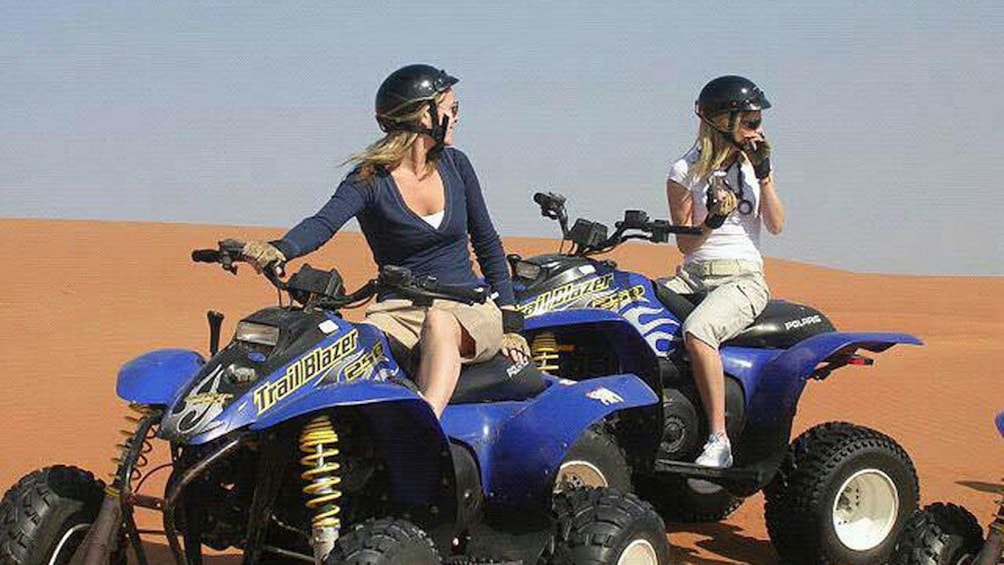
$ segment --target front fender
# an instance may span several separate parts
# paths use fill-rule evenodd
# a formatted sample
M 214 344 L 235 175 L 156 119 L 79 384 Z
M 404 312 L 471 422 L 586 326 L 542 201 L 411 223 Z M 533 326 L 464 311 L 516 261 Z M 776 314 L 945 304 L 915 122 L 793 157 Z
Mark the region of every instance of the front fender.
M 810 337 L 790 348 L 780 352 L 764 364 L 755 394 L 752 399 L 748 421 L 762 425 L 772 425 L 793 417 L 800 396 L 808 379 L 819 365 L 852 354 L 859 349 L 875 352 L 882 352 L 897 344 L 923 345 L 921 340 L 909 334 L 870 332 L 853 333 L 845 332 L 827 332 Z
M 568 380 L 553 385 L 517 414 L 505 422 L 482 465 L 485 490 L 494 502 L 515 506 L 538 503 L 549 504 L 549 495 L 556 472 L 570 447 L 585 429 L 617 411 L 656 404 L 658 398 L 652 390 L 634 375 L 627 374 L 592 379 L 572 384 Z
M 118 374 L 116 392 L 119 397 L 127 401 L 142 404 L 171 404 L 180 390 L 196 375 L 205 363 L 205 359 L 198 353 L 194 351 L 178 349 L 164 349 L 153 351 L 136 358 L 123 365 Z
M 448 441 L 429 405 L 416 394 L 402 385 L 385 382 L 370 382 L 322 388 L 272 412 L 249 426 L 253 430 L 269 428 L 298 417 L 352 407 L 361 414 L 367 429 L 360 431 L 370 437 L 376 451 L 385 463 L 391 482 L 392 498 L 395 502 L 411 506 L 427 507 L 435 505 L 447 515 L 454 511 L 453 486 L 454 476 Z M 340 430 L 336 427 L 336 434 L 359 433 L 352 430 Z

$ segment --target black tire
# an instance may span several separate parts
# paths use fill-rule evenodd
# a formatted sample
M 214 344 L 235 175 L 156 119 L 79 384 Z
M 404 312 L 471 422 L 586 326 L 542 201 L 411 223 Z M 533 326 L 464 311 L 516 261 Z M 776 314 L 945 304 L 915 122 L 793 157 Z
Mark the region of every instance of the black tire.
M 639 484 L 638 492 L 653 504 L 665 521 L 675 523 L 706 523 L 722 521 L 733 513 L 744 503 L 745 499 L 733 495 L 725 489 L 709 494 L 698 493 L 691 489 L 684 478 L 656 476 L 644 478 Z
M 555 564 L 596 565 L 617 564 L 628 549 L 640 550 L 648 555 L 638 561 L 627 561 L 627 565 L 639 563 L 651 563 L 653 558 L 657 564 L 670 564 L 670 549 L 663 521 L 650 505 L 631 493 L 622 493 L 613 489 L 605 488 L 594 489 L 590 488 L 567 491 L 555 495 L 553 503 L 553 517 L 555 524 L 554 550 L 550 562 Z
M 86 534 L 87 528 L 96 518 L 103 502 L 105 485 L 91 473 L 75 467 L 59 465 L 37 470 L 25 476 L 13 487 L 6 492 L 0 505 L 0 563 L 7 565 L 48 565 L 54 557 L 57 564 L 67 564 Z M 111 565 L 124 565 L 126 561 L 125 545 L 121 544 L 110 560 Z
M 894 550 L 897 535 L 918 506 L 919 488 L 915 467 L 903 448 L 891 438 L 879 432 L 847 423 L 837 422 L 819 425 L 805 432 L 793 442 L 786 458 L 771 484 L 765 490 L 765 516 L 768 532 L 775 548 L 785 561 L 795 563 L 865 565 L 885 562 Z M 836 522 L 852 523 L 871 510 L 873 522 L 858 521 L 858 525 L 876 524 L 873 530 L 853 533 L 844 525 L 839 526 L 845 537 L 841 539 Z M 837 510 L 845 514 L 838 517 Z
M 334 549 L 325 561 L 326 565 L 440 565 L 441 561 L 432 541 L 424 531 L 407 520 L 396 518 L 380 518 L 368 520 L 355 526 L 353 530 L 340 537 Z
M 892 565 L 956 565 L 970 562 L 978 555 L 983 545 L 983 530 L 976 517 L 963 507 L 954 504 L 934 503 L 915 513 L 899 536 L 898 543 L 890 563 Z
M 631 492 L 633 488 L 630 466 L 623 451 L 609 432 L 602 426 L 594 426 L 585 430 L 571 447 L 562 462 L 556 475 L 554 490 L 555 493 L 575 488 L 598 487 L 610 487 L 625 492 Z

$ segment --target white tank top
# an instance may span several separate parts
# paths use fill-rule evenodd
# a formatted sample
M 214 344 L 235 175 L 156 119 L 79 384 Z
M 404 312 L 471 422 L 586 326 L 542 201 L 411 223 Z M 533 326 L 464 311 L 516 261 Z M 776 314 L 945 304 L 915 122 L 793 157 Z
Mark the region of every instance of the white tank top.
M 421 218 L 428 223 L 431 227 L 438 229 L 444 217 L 445 213 L 445 207 L 444 210 L 439 212 L 424 216 Z
M 761 227 L 760 206 L 760 188 L 751 164 L 744 159 L 737 161 L 726 170 L 725 182 L 736 192 L 738 200 L 748 200 L 752 205 L 750 214 L 743 214 L 736 210 L 728 216 L 722 226 L 712 232 L 702 244 L 683 259 L 687 263 L 722 259 L 751 261 L 762 266 L 763 262 L 759 249 Z M 687 173 L 697 161 L 699 156 L 698 148 L 694 148 L 672 165 L 668 178 L 690 189 L 693 201 L 691 221 L 694 226 L 702 225 L 707 216 L 706 194 L 709 184 L 708 180 L 688 182 Z M 740 176 L 742 180 L 741 199 L 739 196 Z M 740 162 L 742 163 L 742 175 L 740 175 Z

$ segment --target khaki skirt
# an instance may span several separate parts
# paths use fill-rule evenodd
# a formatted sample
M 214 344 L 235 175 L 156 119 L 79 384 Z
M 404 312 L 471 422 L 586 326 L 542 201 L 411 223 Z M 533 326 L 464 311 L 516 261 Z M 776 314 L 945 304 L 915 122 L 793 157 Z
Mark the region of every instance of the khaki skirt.
M 471 357 L 462 357 L 463 363 L 479 363 L 489 360 L 497 354 L 500 348 L 502 337 L 502 327 L 501 310 L 489 299 L 483 304 L 468 305 L 448 300 L 435 300 L 431 307 L 415 306 L 410 300 L 398 299 L 388 299 L 371 305 L 367 308 L 365 322 L 376 326 L 401 345 L 410 350 L 418 343 L 423 323 L 428 309 L 436 309 L 452 313 L 474 342 L 474 351 Z

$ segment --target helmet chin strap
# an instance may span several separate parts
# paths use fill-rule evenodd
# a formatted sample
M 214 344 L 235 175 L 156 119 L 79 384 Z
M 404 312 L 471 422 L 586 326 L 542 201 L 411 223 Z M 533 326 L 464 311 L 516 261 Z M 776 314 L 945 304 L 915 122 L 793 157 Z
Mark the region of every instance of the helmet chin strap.
M 723 129 L 695 109 L 695 113 L 699 118 L 703 122 L 722 135 L 728 142 L 741 151 L 745 151 L 745 146 L 734 139 L 734 132 L 738 118 L 741 113 L 738 111 L 730 111 L 729 115 L 728 130 Z
M 433 139 L 434 143 L 427 153 L 427 159 L 436 158 L 440 155 L 445 147 L 445 138 L 448 130 L 450 119 L 448 115 L 439 116 L 438 105 L 434 99 L 428 100 L 431 121 L 436 126 L 432 127 L 426 127 L 419 123 L 406 123 L 393 121 L 393 118 L 387 118 L 380 124 L 385 124 L 384 131 L 389 133 L 395 131 L 404 131 L 427 135 Z

